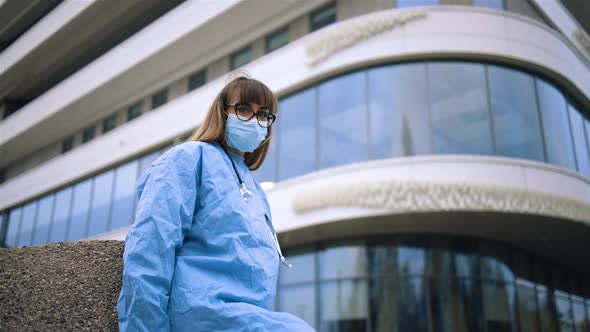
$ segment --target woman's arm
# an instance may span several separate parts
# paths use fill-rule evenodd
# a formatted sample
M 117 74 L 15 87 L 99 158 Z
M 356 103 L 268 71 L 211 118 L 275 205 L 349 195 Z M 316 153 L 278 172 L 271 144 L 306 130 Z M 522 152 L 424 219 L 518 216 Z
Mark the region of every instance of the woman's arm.
M 120 331 L 169 331 L 170 325 L 167 309 L 171 283 L 175 265 L 175 251 L 181 247 L 185 234 L 190 230 L 195 208 L 197 190 L 196 167 L 199 158 L 193 153 L 181 146 L 175 146 L 155 161 L 138 181 L 138 203 L 134 222 L 127 233 L 123 258 L 124 265 L 122 287 L 117 306 Z

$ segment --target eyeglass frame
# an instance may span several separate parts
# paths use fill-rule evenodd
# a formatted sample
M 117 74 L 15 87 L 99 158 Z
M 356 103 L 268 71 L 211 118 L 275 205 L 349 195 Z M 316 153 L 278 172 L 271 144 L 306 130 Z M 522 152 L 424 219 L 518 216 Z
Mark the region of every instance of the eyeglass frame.
M 276 120 L 276 115 L 273 114 L 267 111 L 263 111 L 259 110 L 260 111 L 255 112 L 246 104 L 239 103 L 236 103 L 232 104 L 227 104 L 225 105 L 226 109 L 229 107 L 234 107 L 234 112 L 237 118 L 242 121 L 249 121 L 256 116 L 256 120 L 259 126 L 265 128 L 270 128 L 274 123 Z M 241 119 L 237 112 L 237 107 L 238 107 L 241 106 L 245 107 L 250 111 L 252 115 L 247 119 Z M 258 118 L 258 114 L 261 113 L 265 113 L 269 119 L 268 124 L 269 122 L 268 126 L 265 126 L 261 125 L 260 121 Z

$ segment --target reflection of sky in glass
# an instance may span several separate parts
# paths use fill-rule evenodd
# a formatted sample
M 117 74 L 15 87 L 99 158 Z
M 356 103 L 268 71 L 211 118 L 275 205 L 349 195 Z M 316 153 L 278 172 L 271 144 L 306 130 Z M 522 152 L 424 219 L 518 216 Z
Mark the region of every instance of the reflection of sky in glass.
M 308 285 L 292 286 L 281 289 L 281 295 L 279 299 L 279 306 L 281 310 L 291 313 L 302 319 L 316 329 L 317 329 L 316 318 L 316 302 L 315 289 L 314 285 L 306 284 Z
M 18 207 L 20 208 L 11 209 L 8 220 L 9 220 L 7 233 L 5 243 L 6 247 L 14 247 L 17 245 L 18 231 L 19 226 L 22 214 L 22 207 Z
M 294 255 L 289 256 L 289 263 L 293 265 L 293 268 L 286 268 L 281 263 L 279 278 L 279 284 L 284 285 L 301 282 L 310 282 L 315 280 L 315 262 L 314 257 L 316 256 L 312 253 L 306 253 L 308 254 Z
M 70 241 L 74 241 L 79 240 L 85 237 L 86 226 L 88 218 L 90 200 L 92 184 L 92 178 L 78 184 L 74 187 L 72 211 L 71 219 L 69 224 L 67 240 Z
M 367 144 L 367 121 L 365 85 L 365 71 L 342 76 L 319 85 L 320 136 L 319 140 L 320 148 L 320 167 L 331 167 L 368 159 Z
M 567 116 L 565 98 L 561 92 L 551 85 L 544 81 L 537 79 L 537 84 L 541 113 L 542 123 L 545 135 L 545 139 L 548 161 L 554 164 L 560 165 L 576 171 L 573 148 L 570 133 L 570 128 Z
M 504 0 L 474 0 L 473 2 L 474 6 L 502 10 L 504 9 L 504 3 L 503 5 Z
M 570 105 L 569 108 L 569 113 L 573 136 L 574 140 L 574 144 L 577 160 L 578 171 L 590 178 L 590 159 L 588 145 L 586 138 L 584 127 L 584 121 L 582 116 L 577 109 Z
M 366 248 L 365 246 L 344 246 L 342 247 L 336 247 L 327 249 L 321 252 L 319 257 L 320 261 L 320 278 L 323 279 L 360 276 L 366 276 L 368 266 Z M 347 262 L 346 264 L 342 264 L 343 260 Z
M 397 8 L 405 8 L 409 7 L 426 6 L 439 5 L 440 1 L 441 0 L 396 0 Z
M 332 281 L 330 282 L 324 282 L 320 284 L 320 298 L 322 325 L 325 325 L 331 321 L 361 320 L 364 322 L 368 317 L 367 303 L 368 293 L 367 281 Z
M 24 206 L 23 211 L 17 244 L 17 246 L 27 246 L 31 245 L 34 225 L 36 216 L 37 201 L 33 201 Z
M 280 105 L 280 127 L 278 137 L 279 150 L 283 153 L 280 154 L 278 163 L 279 167 L 279 179 L 285 179 L 312 172 L 316 169 L 316 144 L 317 140 L 316 133 L 317 128 L 316 111 L 316 93 L 317 89 L 309 89 L 281 100 Z
M 135 198 L 138 164 L 138 160 L 134 160 L 120 166 L 116 169 L 115 182 L 115 186 L 110 226 L 110 230 L 113 230 L 130 225 L 133 221 Z
M 46 244 L 48 240 L 49 234 L 49 228 L 52 216 L 53 209 L 54 195 L 52 194 L 40 199 L 38 208 L 37 219 L 35 227 L 34 237 L 32 245 L 39 245 Z
M 107 224 L 109 217 L 113 185 L 114 171 L 110 170 L 95 177 L 94 184 L 91 207 L 90 208 L 90 219 L 88 229 L 88 236 L 96 235 L 107 231 Z
M 50 234 L 50 238 L 49 243 L 54 242 L 65 241 L 66 232 L 70 214 L 70 208 L 72 196 L 72 187 L 68 187 L 56 193 L 56 199 Z
M 487 94 L 485 83 L 484 67 L 478 64 L 458 63 L 430 63 L 428 67 L 430 79 L 431 115 L 433 138 L 433 148 L 435 153 L 483 154 L 488 155 L 493 154 L 491 135 L 491 128 L 488 109 Z

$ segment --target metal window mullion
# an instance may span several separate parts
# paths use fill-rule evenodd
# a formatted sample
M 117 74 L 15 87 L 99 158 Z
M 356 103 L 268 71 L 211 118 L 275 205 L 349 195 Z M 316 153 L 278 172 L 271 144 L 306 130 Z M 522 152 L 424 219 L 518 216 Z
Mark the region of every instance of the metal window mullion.
M 539 128 L 541 132 L 541 140 L 543 149 L 544 157 L 544 161 L 549 164 L 549 156 L 545 136 L 545 131 L 542 111 L 541 107 L 541 103 L 539 95 L 538 82 L 538 78 L 531 75 L 533 82 L 535 97 L 535 102 L 537 109 L 537 113 L 539 121 Z
M 117 182 L 116 181 L 116 177 L 118 172 L 116 167 L 112 168 L 113 174 L 113 178 L 111 184 L 111 191 L 109 201 L 109 211 L 107 215 L 106 226 L 106 230 L 107 232 L 111 231 L 111 226 L 113 215 L 115 196 L 115 190 Z M 137 198 L 137 194 L 134 190 L 134 209 L 135 207 L 135 201 Z M 140 164 L 139 160 L 138 160 L 137 164 L 138 172 L 137 172 L 139 175 Z
M 70 204 L 67 218 L 66 223 L 66 227 L 65 232 L 64 241 L 68 241 L 68 236 L 69 232 L 70 224 L 72 221 L 72 212 L 74 204 L 75 196 L 75 185 L 71 185 Z
M 31 234 L 31 238 L 29 244 L 31 246 L 33 245 L 34 241 L 38 218 L 39 217 L 38 213 L 39 211 L 40 199 L 38 199 L 34 201 L 35 203 L 35 210 L 34 214 L 32 227 Z
M 489 65 L 484 64 L 484 75 L 486 94 L 487 105 L 488 109 L 489 121 L 491 131 L 492 147 L 492 155 L 498 155 L 496 137 L 495 119 L 493 110 L 492 106 L 491 95 L 491 87 L 489 73 Z
M 569 128 L 570 134 L 570 139 L 571 141 L 574 158 L 575 169 L 580 173 L 581 171 L 580 167 L 580 163 L 578 163 L 577 148 L 576 139 L 575 141 L 574 132 L 574 128 L 572 122 L 572 118 L 570 113 L 571 111 L 570 105 L 569 98 L 564 95 L 565 99 L 566 107 L 566 115 L 568 119 Z M 584 123 L 582 121 L 582 127 L 584 127 Z
M 51 237 L 51 233 L 53 226 L 53 221 L 55 214 L 55 209 L 57 197 L 57 192 L 55 192 L 51 195 L 53 195 L 52 205 L 50 217 L 49 222 L 48 231 L 46 239 L 44 242 L 44 244 L 46 244 L 50 242 Z
M 90 188 L 90 195 L 88 205 L 85 222 L 84 230 L 83 239 L 88 237 L 89 225 L 90 221 L 90 217 L 92 213 L 92 204 L 94 196 L 94 192 L 95 184 L 96 177 L 92 177 L 90 180 L 91 183 Z

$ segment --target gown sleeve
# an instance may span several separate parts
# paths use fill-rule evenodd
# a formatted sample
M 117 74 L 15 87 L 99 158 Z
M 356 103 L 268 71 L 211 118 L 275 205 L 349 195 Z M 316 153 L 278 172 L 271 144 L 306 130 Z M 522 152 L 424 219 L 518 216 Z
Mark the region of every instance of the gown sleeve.
M 170 322 L 167 311 L 172 278 L 176 259 L 175 253 L 182 245 L 184 236 L 190 229 L 195 211 L 197 188 L 196 165 L 198 161 L 193 154 L 180 148 L 173 147 L 152 164 L 137 182 L 138 203 L 134 221 L 126 236 L 123 260 L 122 286 L 117 305 L 119 331 L 170 331 Z

